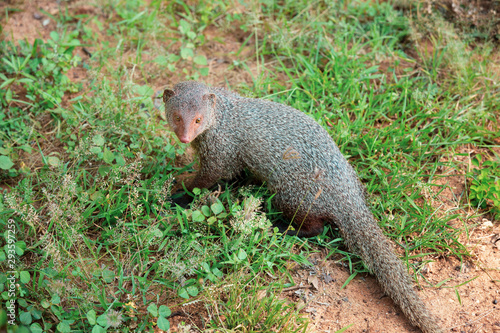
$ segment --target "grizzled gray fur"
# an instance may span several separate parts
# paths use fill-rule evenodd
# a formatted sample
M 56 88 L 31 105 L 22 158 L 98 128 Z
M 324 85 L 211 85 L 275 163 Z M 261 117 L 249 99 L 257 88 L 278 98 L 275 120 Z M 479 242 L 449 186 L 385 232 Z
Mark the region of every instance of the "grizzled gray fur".
M 247 167 L 254 176 L 265 182 L 272 193 L 276 193 L 273 203 L 295 226 L 295 230 L 287 233 L 307 237 L 321 233 L 325 223 L 335 224 L 340 230 L 349 248 L 361 257 L 387 293 L 400 307 L 412 324 L 418 326 L 425 332 L 441 332 L 440 328 L 414 290 L 406 268 L 393 252 L 391 244 L 381 231 L 365 202 L 364 189 L 355 172 L 326 131 L 310 117 L 291 107 L 265 100 L 244 98 L 235 93 L 219 88 L 211 88 L 202 83 L 190 81 L 180 83 L 164 92 L 167 118 L 171 127 L 182 142 L 191 143 L 199 156 L 200 169 L 193 181 L 187 184 L 187 189 L 212 187 L 219 179 L 231 179 Z

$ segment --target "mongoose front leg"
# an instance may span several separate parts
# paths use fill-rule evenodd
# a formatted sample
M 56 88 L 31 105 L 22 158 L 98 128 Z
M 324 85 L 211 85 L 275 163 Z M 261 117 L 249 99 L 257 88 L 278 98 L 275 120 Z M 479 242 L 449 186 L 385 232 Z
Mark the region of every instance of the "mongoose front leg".
M 221 178 L 216 175 L 205 172 L 199 171 L 193 179 L 185 184 L 185 188 L 190 192 L 192 192 L 194 188 L 210 188 Z M 193 196 L 192 196 L 184 191 L 184 188 L 181 188 L 173 195 L 171 199 L 173 203 L 178 205 L 183 208 L 187 207 L 193 200 Z

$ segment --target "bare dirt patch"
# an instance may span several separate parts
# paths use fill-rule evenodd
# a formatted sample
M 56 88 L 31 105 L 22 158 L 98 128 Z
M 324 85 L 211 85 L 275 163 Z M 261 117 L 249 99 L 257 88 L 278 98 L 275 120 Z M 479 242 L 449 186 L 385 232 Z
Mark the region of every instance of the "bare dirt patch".
M 52 15 L 57 15 L 59 12 L 59 8 L 56 1 L 40 0 L 34 0 L 30 1 L 26 0 L 21 4 L 14 2 L 12 4 L 6 3 L 0 5 L 0 9 L 5 10 L 5 9 L 14 7 L 22 11 L 10 13 L 9 18 L 6 22 L 2 22 L 4 34 L 7 39 L 15 41 L 22 40 L 26 40 L 30 43 L 33 43 L 35 39 L 48 40 L 50 32 L 56 29 L 56 22 L 43 13 L 40 9 L 42 9 Z
M 421 289 L 419 294 L 429 308 L 440 320 L 446 332 L 495 332 L 500 329 L 500 287 L 493 280 L 500 281 L 500 251 L 492 240 L 500 231 L 499 227 L 477 232 L 468 244 L 479 260 L 461 264 L 456 258 L 439 259 L 429 265 L 425 277 L 432 286 L 450 278 L 441 288 L 430 287 L 424 280 L 420 280 Z M 312 274 L 318 276 L 319 290 L 308 289 L 299 296 L 307 300 L 306 312 L 310 313 L 311 321 L 310 332 L 333 332 L 349 325 L 353 325 L 347 332 L 418 332 L 419 330 L 411 326 L 400 310 L 382 290 L 372 275 L 358 276 L 343 289 L 341 287 L 350 275 L 348 269 L 331 260 L 323 261 L 324 255 L 320 255 L 317 264 L 313 270 L 298 271 L 294 276 L 296 284 L 309 286 L 308 280 Z M 461 286 L 459 285 L 472 279 L 474 280 Z

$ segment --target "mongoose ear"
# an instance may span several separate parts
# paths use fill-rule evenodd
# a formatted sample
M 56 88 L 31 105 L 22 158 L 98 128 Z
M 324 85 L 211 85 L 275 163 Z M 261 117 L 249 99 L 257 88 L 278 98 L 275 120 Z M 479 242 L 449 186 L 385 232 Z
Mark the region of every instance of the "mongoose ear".
M 175 92 L 173 90 L 169 89 L 165 89 L 165 91 L 163 93 L 163 99 L 164 103 L 167 103 L 168 100 L 175 95 Z
M 216 95 L 212 93 L 208 93 L 203 96 L 203 100 L 208 100 L 211 104 L 211 105 L 214 109 L 216 105 Z

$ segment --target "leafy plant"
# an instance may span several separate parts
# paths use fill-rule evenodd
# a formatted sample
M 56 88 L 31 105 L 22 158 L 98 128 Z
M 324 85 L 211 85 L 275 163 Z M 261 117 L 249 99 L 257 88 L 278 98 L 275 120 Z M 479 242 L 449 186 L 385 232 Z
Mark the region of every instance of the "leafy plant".
M 204 36 L 202 33 L 202 27 L 197 31 L 193 31 L 193 26 L 187 21 L 182 18 L 179 22 L 179 31 L 182 37 L 182 45 L 180 49 L 180 57 L 185 60 L 192 61 L 195 71 L 191 78 L 195 80 L 199 79 L 199 75 L 204 76 L 208 76 L 208 67 L 200 67 L 203 66 L 207 66 L 208 65 L 206 57 L 203 55 L 195 55 L 195 43 L 204 43 Z M 183 72 L 187 75 L 189 74 L 184 68 Z
M 484 209 L 489 208 L 492 213 L 497 219 L 500 218 L 500 158 L 497 157 L 483 161 L 483 157 L 480 155 L 476 155 L 472 160 L 472 164 L 477 167 L 469 172 L 468 176 L 471 180 L 469 191 L 469 198 L 473 207 L 479 207 Z
M 200 278 L 216 283 L 223 277 L 223 271 L 238 271 L 242 269 L 248 269 L 256 273 L 263 271 L 273 272 L 278 269 L 289 260 L 293 260 L 301 264 L 311 265 L 302 255 L 293 253 L 294 243 L 291 238 L 283 239 L 275 232 L 271 233 L 267 230 L 271 225 L 262 209 L 262 199 L 247 193 L 248 189 L 242 188 L 239 193 L 246 193 L 242 201 L 234 200 L 230 190 L 226 190 L 220 199 L 214 201 L 206 190 L 201 193 L 198 188 L 194 190 L 196 197 L 193 209 L 183 210 L 177 210 L 178 231 L 182 232 L 182 242 L 177 238 L 175 233 L 166 238 L 165 254 L 157 263 L 160 274 L 182 281 L 177 294 L 185 299 L 196 295 L 202 287 L 197 284 L 197 280 L 188 278 L 195 274 Z
M 79 56 L 73 54 L 74 48 L 81 45 L 73 33 L 61 35 L 54 31 L 50 33 L 51 38 L 46 42 L 36 39 L 32 45 L 22 41 L 17 46 L 8 41 L 0 42 L 2 63 L 0 65 L 0 86 L 1 90 L 0 99 L 1 105 L 6 107 L 12 105 L 27 105 L 32 107 L 35 113 L 60 105 L 62 97 L 66 91 L 77 91 L 76 85 L 70 81 L 64 73 L 78 64 Z M 20 90 L 26 92 L 23 94 L 16 93 Z
M 37 39 L 31 44 L 21 40 L 17 45 L 9 41 L 0 41 L 0 106 L 7 111 L 0 114 L 0 169 L 7 170 L 10 177 L 17 175 L 17 169 L 12 168 L 19 157 L 20 150 L 32 153 L 32 141 L 39 135 L 33 129 L 37 122 L 33 117 L 47 110 L 55 111 L 60 105 L 64 94 L 68 92 L 75 92 L 79 89 L 76 84 L 72 83 L 64 73 L 76 66 L 80 58 L 73 54 L 75 48 L 81 44 L 74 38 L 74 34 L 65 34 L 61 35 L 53 31 L 50 39 L 45 42 Z M 22 165 L 19 169 L 26 171 Z
M 268 286 L 261 277 L 243 276 L 237 274 L 231 279 L 205 293 L 211 320 L 207 326 L 218 331 L 250 332 L 254 333 L 275 331 L 277 329 L 281 332 L 306 332 L 308 324 L 307 319 L 298 312 L 302 309 L 280 297 L 280 284 Z

